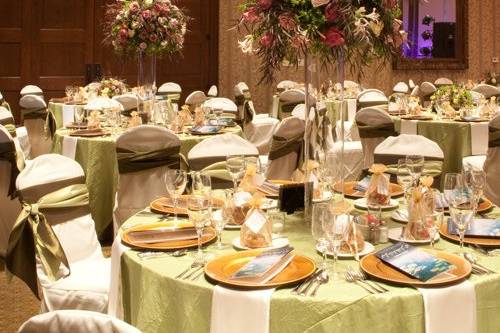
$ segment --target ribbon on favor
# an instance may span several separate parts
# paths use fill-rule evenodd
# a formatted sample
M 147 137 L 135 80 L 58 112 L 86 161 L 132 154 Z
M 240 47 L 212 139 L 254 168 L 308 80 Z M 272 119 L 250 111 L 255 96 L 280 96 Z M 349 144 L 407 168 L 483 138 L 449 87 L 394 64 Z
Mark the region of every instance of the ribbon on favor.
M 399 134 L 395 130 L 394 123 L 390 123 L 377 125 L 368 125 L 357 121 L 357 127 L 359 132 L 360 138 L 386 138 L 390 136 L 396 136 Z
M 489 130 L 488 147 L 491 148 L 495 148 L 500 147 L 500 129 L 492 126 L 489 126 Z
M 119 173 L 123 174 L 135 172 L 149 169 L 163 166 L 167 166 L 173 168 L 178 168 L 180 161 L 180 153 L 179 155 L 180 147 L 178 146 L 174 146 L 172 147 L 164 148 L 152 151 L 142 152 L 137 152 L 122 148 L 116 148 Z
M 46 210 L 85 206 L 89 206 L 89 194 L 85 184 L 74 184 L 44 195 L 35 203 L 22 202 L 22 209 L 16 221 L 9 238 L 6 259 L 6 267 L 10 277 L 15 274 L 28 285 L 34 294 L 38 296 L 36 265 L 36 257 L 37 255 L 48 278 L 54 280 L 70 275 L 70 269 L 68 261 L 63 249 L 51 226 L 41 211 Z M 60 272 L 61 264 L 67 268 L 67 272 Z
M 6 161 L 10 163 L 11 168 L 10 173 L 10 178 L 8 194 L 12 199 L 14 198 L 16 193 L 16 189 L 15 185 L 16 179 L 19 173 L 19 170 L 17 165 L 16 148 L 14 142 L 4 131 L 0 130 L 0 160 Z M 15 133 L 15 127 L 14 130 Z

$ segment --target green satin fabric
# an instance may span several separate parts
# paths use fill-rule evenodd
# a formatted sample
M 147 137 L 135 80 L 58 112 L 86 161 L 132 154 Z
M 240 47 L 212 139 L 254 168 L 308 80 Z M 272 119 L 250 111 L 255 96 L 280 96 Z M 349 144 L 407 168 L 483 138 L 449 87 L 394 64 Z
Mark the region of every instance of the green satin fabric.
M 422 173 L 422 175 L 427 176 L 437 177 L 442 174 L 442 170 L 443 162 L 439 161 L 425 161 L 424 163 L 424 167 Z M 387 165 L 387 169 L 388 168 L 385 172 L 393 175 L 397 175 L 398 167 L 399 166 L 395 164 L 393 165 Z
M 304 140 L 304 134 L 302 133 L 297 136 L 293 137 L 289 139 L 284 138 L 275 136 L 273 136 L 269 154 L 268 157 L 269 160 L 274 160 L 284 156 L 292 152 L 297 152 L 299 156 L 301 156 L 301 152 L 303 148 Z
M 390 136 L 397 136 L 393 123 L 373 126 L 374 125 L 363 125 L 358 122 L 357 126 L 359 133 L 360 138 L 386 138 Z
M 328 101 L 326 102 L 326 106 L 327 110 L 326 115 L 329 119 L 334 128 L 337 121 L 341 120 L 341 116 L 340 112 L 341 102 L 337 100 L 332 100 L 334 101 Z M 346 100 L 345 102 L 344 100 L 342 109 L 343 113 L 343 117 L 344 121 L 348 121 L 348 104 Z
M 117 153 L 118 169 L 121 174 L 130 173 L 145 170 L 162 166 L 167 166 L 170 168 L 179 168 L 180 163 L 179 146 L 176 146 L 158 150 L 145 152 L 136 152 L 117 147 Z
M 383 294 L 370 295 L 363 288 L 342 280 L 332 281 L 320 288 L 315 298 L 294 296 L 290 294 L 291 288 L 278 289 L 273 293 L 270 306 L 270 332 L 308 333 L 319 332 L 425 333 L 423 298 L 415 288 L 384 285 L 391 292 Z M 148 260 L 139 260 L 136 250 L 125 251 L 122 257 L 121 273 L 125 320 L 146 333 L 163 332 L 209 332 L 213 292 L 214 284 L 202 277 L 193 282 L 178 280 L 174 278 L 192 263 L 192 258 L 188 256 L 177 258 L 166 256 Z M 478 333 L 498 332 L 500 328 L 500 299 L 499 295 L 500 275 L 481 276 L 472 275 L 469 279 L 475 287 L 477 298 L 477 311 Z M 308 256 L 319 263 L 321 258 L 314 248 L 314 243 L 309 226 L 304 223 L 301 215 L 286 215 L 284 234 L 298 253 Z M 158 221 L 157 217 L 137 214 L 125 223 L 125 227 Z M 483 265 L 500 272 L 500 258 L 480 256 L 480 260 Z M 445 240 L 441 240 L 435 244 L 437 249 L 453 252 L 460 250 L 458 245 Z M 225 230 L 223 234 L 223 242 L 231 243 L 234 238 L 239 237 L 239 231 Z M 354 260 L 340 259 L 337 268 L 342 271 L 357 264 Z M 390 220 L 390 213 L 382 213 L 389 227 L 399 227 L 402 225 Z M 209 247 L 209 251 L 217 255 L 235 253 L 233 248 L 219 251 Z M 488 214 L 491 218 L 500 217 L 499 208 Z M 376 245 L 377 251 L 389 244 Z
M 63 249 L 49 222 L 45 217 L 41 210 L 84 206 L 89 204 L 89 194 L 85 185 L 81 184 L 69 186 L 45 195 L 36 202 L 31 204 L 26 202 L 22 202 L 22 210 L 16 221 L 9 238 L 6 260 L 6 268 L 9 273 L 17 276 L 25 282 L 31 289 L 35 295 L 38 295 L 37 277 L 36 268 L 36 257 L 38 257 L 48 278 L 52 280 L 56 280 L 60 278 L 60 264 L 64 265 L 69 270 L 69 264 Z

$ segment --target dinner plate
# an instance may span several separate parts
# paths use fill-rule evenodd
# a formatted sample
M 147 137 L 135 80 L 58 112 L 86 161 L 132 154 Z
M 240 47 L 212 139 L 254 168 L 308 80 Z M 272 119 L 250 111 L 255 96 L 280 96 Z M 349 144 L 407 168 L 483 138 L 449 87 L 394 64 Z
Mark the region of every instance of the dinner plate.
M 473 118 L 465 119 L 460 117 L 458 118 L 453 119 L 458 122 L 489 122 L 489 120 L 484 118 Z
M 80 124 L 72 122 L 65 125 L 65 128 L 70 129 L 87 129 L 88 125 L 89 124 L 84 123 L 80 123 Z
M 95 130 L 95 129 L 90 130 L 88 129 L 79 129 L 81 130 L 77 130 L 70 132 L 69 136 L 80 137 L 98 137 L 103 136 L 109 134 L 100 129 Z
M 361 269 L 370 276 L 393 284 L 421 287 L 435 287 L 449 285 L 459 283 L 468 277 L 471 272 L 471 264 L 460 256 L 451 253 L 422 248 L 421 250 L 425 251 L 439 258 L 447 261 L 456 266 L 448 272 L 440 275 L 430 280 L 424 282 L 408 275 L 386 264 L 373 254 L 369 254 L 361 259 L 360 264 Z
M 173 214 L 177 211 L 177 215 L 184 216 L 188 216 L 187 207 L 187 202 L 190 196 L 191 195 L 181 195 L 178 201 L 176 210 L 174 208 L 172 199 L 168 197 L 164 197 L 157 199 L 150 203 L 150 207 L 151 211 L 158 213 L 165 214 Z M 223 201 L 219 199 L 213 198 L 212 200 L 212 204 L 214 208 L 222 207 Z
M 382 210 L 391 210 L 395 209 L 399 207 L 399 204 L 397 200 L 391 199 L 390 198 L 390 203 L 387 205 L 382 205 L 380 206 Z M 368 209 L 366 198 L 362 198 L 354 201 L 354 206 L 359 209 L 366 210 Z
M 273 249 L 282 248 L 288 245 L 289 245 L 289 239 L 285 237 L 279 237 L 278 235 L 274 234 L 271 236 L 273 237 L 272 244 L 271 246 L 263 248 L 259 248 L 262 250 L 268 250 Z M 241 244 L 240 238 L 239 236 L 235 238 L 234 238 L 232 242 L 233 247 L 238 250 L 248 250 L 252 249 Z
M 402 223 L 408 223 L 408 210 L 405 208 L 400 208 L 392 213 L 391 215 L 391 219 L 397 222 Z
M 375 249 L 374 245 L 370 243 L 365 241 L 363 250 L 358 253 L 359 257 L 361 257 L 369 254 L 373 252 Z M 355 253 L 339 252 L 337 256 L 339 257 L 337 258 L 353 258 L 355 257 Z M 328 249 L 326 253 L 327 255 L 328 256 L 333 257 L 333 251 L 332 251 Z M 320 253 L 319 244 L 316 246 L 316 250 Z
M 472 237 L 464 236 L 464 244 L 470 244 L 477 245 L 483 247 L 496 248 L 500 248 L 500 239 L 491 238 L 477 237 Z M 441 224 L 440 231 L 441 236 L 449 240 L 459 243 L 460 239 L 458 235 L 450 234 L 448 231 L 448 223 L 452 223 L 449 220 Z
M 261 284 L 244 281 L 234 280 L 230 278 L 233 274 L 257 256 L 263 252 L 263 250 L 248 250 L 234 253 L 218 257 L 208 262 L 205 266 L 204 270 L 207 277 L 216 282 L 231 287 L 252 289 L 273 288 L 291 285 L 299 283 L 313 274 L 316 268 L 314 261 L 306 256 L 296 254 L 290 263 L 279 273 L 266 283 Z
M 175 250 L 179 249 L 197 247 L 198 243 L 196 238 L 187 240 L 176 240 L 164 242 L 152 243 L 145 244 L 145 243 L 136 244 L 129 238 L 129 233 L 144 230 L 151 230 L 164 227 L 172 227 L 172 222 L 155 222 L 157 223 L 143 224 L 129 228 L 122 232 L 121 237 L 122 243 L 132 248 L 150 250 Z M 216 239 L 216 232 L 214 228 L 210 227 L 205 227 L 203 233 L 202 240 L 202 244 L 206 244 Z M 192 226 L 192 224 L 185 222 L 181 222 L 180 226 Z
M 427 115 L 415 115 L 411 116 L 401 116 L 400 118 L 403 120 L 417 120 L 424 121 L 433 120 L 434 118 L 433 116 Z
M 409 244 L 418 245 L 430 244 L 431 240 L 430 239 L 420 240 L 413 240 L 409 239 L 401 238 L 402 229 L 404 229 L 402 227 L 398 227 L 396 228 L 392 228 L 388 230 L 388 237 L 391 241 L 398 242 L 404 242 Z M 434 242 L 439 241 L 440 237 L 438 232 L 435 236 L 434 238 Z
M 493 203 L 488 199 L 484 197 L 480 200 L 477 210 L 477 213 L 483 213 L 493 208 Z M 444 213 L 449 213 L 449 207 L 445 207 L 444 211 L 446 212 Z
M 350 181 L 344 183 L 344 193 L 346 197 L 355 198 L 364 198 L 366 192 L 363 192 L 355 190 L 354 188 L 358 182 L 356 181 Z M 403 188 L 398 184 L 390 183 L 390 191 L 391 197 L 396 197 L 404 194 Z M 340 182 L 337 182 L 334 186 L 334 191 L 339 193 L 343 192 L 341 190 L 341 186 Z

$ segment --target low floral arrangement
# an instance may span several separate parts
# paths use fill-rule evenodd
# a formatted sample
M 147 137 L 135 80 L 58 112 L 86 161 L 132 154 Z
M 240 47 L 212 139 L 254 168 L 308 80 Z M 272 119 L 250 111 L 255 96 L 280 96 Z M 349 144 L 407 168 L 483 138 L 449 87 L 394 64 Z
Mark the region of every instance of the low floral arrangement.
M 444 100 L 449 101 L 451 105 L 454 109 L 458 110 L 463 107 L 471 107 L 473 103 L 472 96 L 470 92 L 466 88 L 456 85 L 450 85 L 446 86 L 443 86 L 437 89 L 435 93 L 431 97 L 431 101 Z
M 246 53 L 255 53 L 261 60 L 261 70 L 264 80 L 273 80 L 275 72 L 279 70 L 284 61 L 297 66 L 306 54 L 319 58 L 323 64 L 335 63 L 342 58 L 356 70 L 362 73 L 362 67 L 369 64 L 374 58 L 386 60 L 396 53 L 406 38 L 406 34 L 401 29 L 399 0 L 242 0 L 240 6 L 242 13 L 238 26 L 245 36 L 239 43 L 241 49 Z
M 173 0 L 117 0 L 116 3 L 109 6 L 106 11 L 107 31 L 106 40 L 110 42 L 118 53 L 131 55 L 143 52 L 147 54 L 154 54 L 158 55 L 179 53 L 183 47 L 187 23 L 189 19 L 181 9 L 175 5 Z
M 486 73 L 486 76 L 484 80 L 484 83 L 495 86 L 500 86 L 500 79 L 497 74 L 493 71 L 490 71 Z
M 126 84 L 122 81 L 117 79 L 112 78 L 108 78 L 100 81 L 98 86 L 97 93 L 100 96 L 112 98 L 112 97 L 124 94 L 128 91 L 128 88 Z

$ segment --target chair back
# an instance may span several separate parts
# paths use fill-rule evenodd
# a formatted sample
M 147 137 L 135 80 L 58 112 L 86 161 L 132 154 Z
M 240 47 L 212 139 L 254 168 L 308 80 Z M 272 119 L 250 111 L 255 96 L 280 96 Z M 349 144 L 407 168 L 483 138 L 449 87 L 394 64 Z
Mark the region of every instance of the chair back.
M 6 108 L 2 106 L 0 106 L 0 125 L 16 124 L 15 123 L 14 118 L 11 112 Z
M 233 118 L 237 118 L 238 112 L 238 108 L 236 104 L 231 100 L 227 98 L 223 97 L 215 97 L 204 101 L 203 106 L 209 107 L 212 109 L 222 109 L 223 111 L 224 116 Z
M 179 169 L 181 158 L 179 154 L 181 143 L 177 135 L 166 128 L 148 125 L 143 125 L 126 130 L 116 141 L 117 160 L 119 171 L 119 179 L 113 216 L 115 233 L 120 226 L 131 216 L 148 206 L 150 202 L 159 197 L 165 195 L 165 186 L 163 178 L 167 169 Z
M 33 333 L 48 332 L 71 333 L 87 333 L 91 332 L 96 333 L 140 333 L 141 331 L 134 327 L 116 318 L 98 312 L 79 310 L 58 310 L 37 315 L 29 319 L 19 328 L 18 333 Z
M 478 85 L 472 89 L 473 92 L 477 92 L 482 94 L 484 97 L 488 99 L 494 96 L 496 97 L 500 97 L 500 88 L 491 85 L 485 84 L 480 84 Z
M 408 84 L 409 89 L 413 89 L 412 90 L 416 87 L 416 85 L 412 79 L 410 79 L 408 83 Z
M 390 116 L 385 112 L 375 107 L 361 109 L 361 110 L 356 113 L 355 120 L 358 130 L 363 149 L 364 161 L 363 168 L 369 168 L 373 163 L 373 156 L 375 148 L 386 138 L 390 136 L 397 136 L 397 133 L 395 132 L 394 123 Z
M 30 95 L 36 95 L 43 96 L 43 92 L 41 88 L 35 85 L 27 85 L 21 89 L 20 94 L 21 96 Z
M 21 122 L 26 128 L 29 136 L 30 146 L 31 146 L 30 157 L 36 157 L 50 152 L 52 140 L 45 135 L 45 126 L 47 115 L 47 105 L 43 97 L 44 96 L 28 94 L 29 95 L 23 95 L 20 99 L 19 104 L 21 108 L 20 113 Z M 28 92 L 33 90 L 27 89 Z
M 120 95 L 118 96 L 114 96 L 112 99 L 120 103 L 125 113 L 129 114 L 133 111 L 137 111 L 139 103 L 139 101 L 137 95 L 131 93 L 127 93 L 127 94 Z
M 453 81 L 451 79 L 443 77 L 436 79 L 434 83 L 435 86 L 438 87 L 442 86 L 453 85 Z
M 179 102 L 181 97 L 182 91 L 182 89 L 180 85 L 176 83 L 172 82 L 168 82 L 163 84 L 159 87 L 159 88 L 156 95 L 163 96 L 167 96 L 169 100 L 170 99 L 172 103 L 177 105 Z
M 367 89 L 358 94 L 357 99 L 357 109 L 359 110 L 363 108 L 377 106 L 388 106 L 388 99 L 382 91 L 375 89 Z
M 292 89 L 281 92 L 279 96 L 279 108 L 278 119 L 282 120 L 290 116 L 294 108 L 299 104 L 305 103 L 305 91 L 298 89 Z
M 426 81 L 420 85 L 420 90 L 419 88 L 420 93 L 420 97 L 422 101 L 429 101 L 431 96 L 435 93 L 437 89 L 435 85 L 433 83 Z
M 417 85 L 413 87 L 411 92 L 410 96 L 415 97 L 420 97 L 420 87 L 421 86 Z
M 500 205 L 500 167 L 499 169 L 500 161 L 500 114 L 498 114 L 489 122 L 489 142 L 486 160 L 483 168 L 486 174 L 485 196 L 489 198 L 496 206 Z
M 268 167 L 266 173 L 266 177 L 269 179 L 282 179 L 286 180 L 290 179 L 293 173 L 299 166 L 300 162 L 302 159 L 303 143 L 303 139 L 305 131 L 305 122 L 297 117 L 291 116 L 281 121 L 274 133 L 268 158 Z
M 393 93 L 406 94 L 408 93 L 410 88 L 409 87 L 405 82 L 398 82 L 393 88 Z
M 248 85 L 244 82 L 240 82 L 234 86 L 235 103 L 238 109 L 238 119 L 242 119 L 244 124 L 251 122 L 257 114 L 252 100 Z
M 276 88 L 278 92 L 283 92 L 287 90 L 293 89 L 297 86 L 297 82 L 290 80 L 283 80 L 278 83 Z
M 194 91 L 188 95 L 185 100 L 185 104 L 191 106 L 189 107 L 193 108 L 202 104 L 207 100 L 207 97 L 203 91 Z
M 212 85 L 209 89 L 207 93 L 207 96 L 210 97 L 217 97 L 218 93 L 218 89 L 216 85 Z

